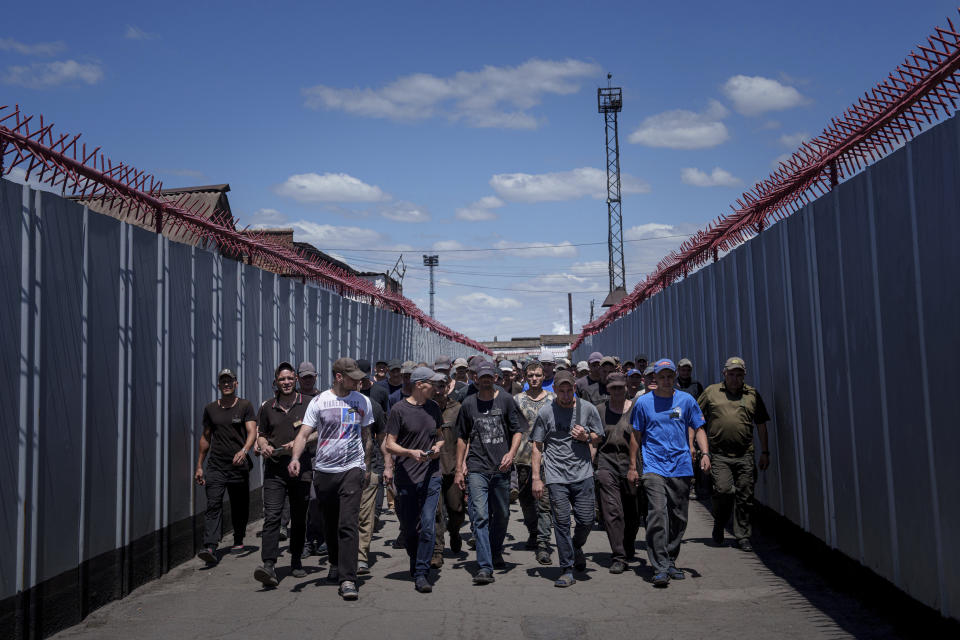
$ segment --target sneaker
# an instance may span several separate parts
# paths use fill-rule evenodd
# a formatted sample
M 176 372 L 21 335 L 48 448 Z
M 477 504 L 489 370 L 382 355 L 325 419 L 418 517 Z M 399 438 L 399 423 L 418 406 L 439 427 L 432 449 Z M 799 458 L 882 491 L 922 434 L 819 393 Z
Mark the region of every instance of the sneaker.
M 243 542 L 235 542 L 235 544 L 230 548 L 230 552 L 235 554 L 244 552 L 246 548 Z
M 516 489 L 511 489 L 510 492 L 510 503 L 514 505 L 517 501 L 519 496 L 519 491 Z
M 328 553 L 328 547 L 326 541 L 318 546 L 314 550 L 316 555 L 323 555 Z
M 529 535 L 527 541 L 526 539 L 525 548 L 528 550 L 533 550 L 537 549 L 538 544 L 537 539 L 537 535 L 538 534 L 534 533 Z
M 257 568 L 254 573 L 254 578 L 266 587 L 276 587 L 279 583 L 273 562 L 265 561 L 263 565 Z
M 622 574 L 626 568 L 626 564 L 621 560 L 614 560 L 609 569 L 609 573 L 614 574 Z
M 472 550 L 476 550 L 476 539 L 472 537 L 468 541 L 468 548 Z
M 218 563 L 218 560 L 215 551 L 215 547 L 207 547 L 198 552 L 197 557 L 209 565 L 214 565 Z
M 289 532 L 287 527 L 285 526 L 281 526 L 280 530 L 279 539 L 280 541 L 284 541 L 288 540 L 289 536 Z
M 455 554 L 460 554 L 462 547 L 462 539 L 459 533 L 451 533 L 450 546 L 451 551 Z
M 393 541 L 392 545 L 394 549 L 404 549 L 405 547 L 403 536 L 399 536 Z
M 662 588 L 667 586 L 670 580 L 670 576 L 665 572 L 660 572 L 655 575 L 652 580 L 654 586 Z
M 751 543 L 749 539 L 744 538 L 737 541 L 737 545 L 739 549 L 745 552 L 752 552 L 753 548 Z
M 432 592 L 432 586 L 429 582 L 426 576 L 417 576 L 415 582 L 415 588 L 417 592 L 422 593 L 428 593 Z
M 712 532 L 712 538 L 713 542 L 717 545 L 722 545 L 724 540 L 724 529 L 721 523 L 715 521 Z
M 339 585 L 338 593 L 342 598 L 344 600 L 353 601 L 358 599 L 359 595 L 358 590 L 354 582 L 350 581 L 345 581 Z
M 366 575 L 370 573 L 369 565 L 367 562 L 361 561 L 358 562 L 357 573 L 359 575 Z
M 539 549 L 536 554 L 536 559 L 539 564 L 543 565 L 547 565 L 552 564 L 552 560 L 551 555 L 549 551 L 544 549 Z
M 565 573 L 558 578 L 554 583 L 556 587 L 563 588 L 569 587 L 575 584 L 576 581 L 572 573 Z
M 296 578 L 301 578 L 306 577 L 307 573 L 305 569 L 301 565 L 297 565 L 292 567 L 291 575 Z
M 500 570 L 506 568 L 506 563 L 502 555 L 503 554 L 497 554 L 493 556 L 492 564 L 494 568 Z
M 334 566 L 329 568 L 327 576 L 326 581 L 330 583 L 335 583 L 339 581 L 339 575 L 338 568 Z
M 489 570 L 482 569 L 473 577 L 473 583 L 476 585 L 484 585 L 489 584 L 495 582 L 495 579 L 493 575 Z
M 667 569 L 667 573 L 670 579 L 675 580 L 682 580 L 686 577 L 682 570 L 680 570 L 674 566 L 672 566 Z
M 304 559 L 311 557 L 315 552 L 315 547 L 313 543 L 308 541 L 309 542 L 305 542 L 302 553 L 301 554 L 301 558 Z
M 432 558 L 430 563 L 430 567 L 434 569 L 439 569 L 444 565 L 444 560 L 442 552 L 435 552 Z
M 586 569 L 586 560 L 582 550 L 582 548 L 575 548 L 574 567 L 575 570 L 582 572 Z

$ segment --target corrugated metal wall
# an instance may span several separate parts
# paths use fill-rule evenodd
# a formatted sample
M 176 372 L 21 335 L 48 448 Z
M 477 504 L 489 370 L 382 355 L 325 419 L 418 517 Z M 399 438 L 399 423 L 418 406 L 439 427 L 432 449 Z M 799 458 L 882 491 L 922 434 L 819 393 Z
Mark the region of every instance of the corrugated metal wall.
M 912 596 L 954 618 L 960 616 L 960 548 L 954 542 L 960 534 L 960 510 L 951 460 L 960 449 L 951 372 L 960 358 L 960 288 L 955 270 L 960 242 L 960 121 L 954 116 L 720 260 L 668 288 L 581 345 L 574 355 L 578 361 L 594 350 L 631 357 L 642 351 L 653 357 L 692 358 L 697 376 L 705 385 L 719 380 L 722 364 L 729 355 L 743 355 L 748 365 L 748 382 L 758 387 L 771 411 L 771 466 L 758 482 L 757 499 L 887 579 Z
M 202 406 L 217 397 L 215 372 L 227 366 L 238 372 L 241 395 L 258 403 L 271 392 L 272 373 L 279 360 L 316 363 L 324 386 L 331 384 L 331 363 L 340 356 L 433 359 L 441 352 L 456 357 L 476 352 L 426 330 L 410 318 L 344 298 L 312 284 L 305 285 L 85 210 L 78 204 L 0 180 L 0 294 L 7 303 L 0 306 L 0 399 L 9 417 L 0 433 L 0 490 L 3 515 L 0 524 L 0 626 L 18 635 L 41 633 L 71 621 L 194 555 L 196 515 L 204 512 L 204 492 L 192 482 Z M 259 469 L 251 485 L 260 486 Z

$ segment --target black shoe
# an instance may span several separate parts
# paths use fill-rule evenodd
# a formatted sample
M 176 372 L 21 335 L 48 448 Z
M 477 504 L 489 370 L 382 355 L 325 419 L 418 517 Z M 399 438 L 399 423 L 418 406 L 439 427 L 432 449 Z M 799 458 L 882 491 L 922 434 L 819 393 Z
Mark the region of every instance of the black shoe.
M 492 564 L 494 568 L 499 570 L 501 569 L 505 569 L 506 565 L 504 558 L 501 554 L 498 554 L 493 556 Z
M 326 580 L 329 583 L 335 583 L 339 581 L 339 575 L 338 568 L 334 566 L 329 568 Z
M 537 542 L 538 538 L 536 533 L 532 533 L 534 534 L 530 534 L 525 544 L 525 548 L 528 550 L 533 550 L 537 549 Z
M 744 538 L 737 541 L 737 545 L 739 549 L 745 552 L 752 552 L 753 548 L 751 543 L 749 539 Z
M 495 579 L 493 575 L 489 570 L 482 569 L 473 577 L 473 583 L 476 585 L 484 585 L 489 584 L 495 582 Z
M 323 555 L 328 553 L 328 547 L 326 541 L 315 548 L 315 555 Z
M 432 592 L 432 586 L 429 582 L 426 576 L 418 576 L 415 581 L 415 588 L 417 592 L 424 593 L 428 593 Z
M 712 538 L 713 542 L 717 545 L 722 545 L 724 540 L 724 529 L 721 523 L 715 521 L 712 532 Z
M 653 578 L 652 582 L 655 587 L 665 587 L 669 584 L 670 580 L 669 575 L 665 572 L 661 572 L 656 574 Z
M 291 575 L 296 578 L 301 578 L 306 577 L 307 573 L 305 569 L 300 565 L 292 566 Z
M 315 552 L 315 548 L 313 543 L 308 541 L 304 545 L 303 550 L 301 554 L 301 558 L 304 559 L 311 557 Z
M 672 566 L 667 569 L 667 573 L 670 579 L 675 580 L 682 580 L 685 578 L 685 574 L 680 570 L 674 566 Z
M 216 555 L 214 547 L 207 547 L 198 552 L 197 557 L 202 560 L 209 565 L 214 565 L 218 563 L 218 559 Z
M 281 526 L 280 530 L 279 539 L 280 541 L 284 541 L 288 540 L 289 534 L 288 528 L 285 526 Z
M 405 548 L 405 544 L 402 536 L 397 536 L 399 537 L 395 539 L 393 543 L 393 548 L 396 549 L 403 549 Z
M 468 548 L 472 550 L 476 550 L 476 541 L 475 537 L 473 537 L 468 540 Z
M 345 581 L 339 585 L 338 594 L 345 600 L 353 601 L 358 599 L 359 595 L 358 590 L 354 582 L 350 581 Z
M 621 574 L 626 570 L 626 565 L 623 561 L 619 560 L 614 560 L 609 569 L 610 574 Z
M 548 565 L 552 564 L 551 555 L 549 551 L 545 549 L 539 549 L 536 554 L 536 559 L 539 564 L 544 565 Z
M 455 554 L 460 554 L 462 547 L 462 539 L 459 533 L 451 533 L 450 546 L 451 551 Z
M 279 583 L 274 566 L 274 563 L 267 561 L 262 566 L 257 568 L 254 573 L 254 578 L 265 586 L 268 587 L 276 587 Z
M 586 568 L 586 560 L 582 550 L 582 548 L 575 548 L 574 567 L 577 571 L 583 572 Z

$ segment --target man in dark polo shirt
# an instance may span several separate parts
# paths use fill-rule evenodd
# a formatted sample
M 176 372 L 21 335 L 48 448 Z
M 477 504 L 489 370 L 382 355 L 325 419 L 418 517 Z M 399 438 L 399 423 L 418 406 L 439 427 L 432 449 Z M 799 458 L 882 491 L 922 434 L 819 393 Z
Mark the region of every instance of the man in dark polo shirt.
M 387 369 L 387 377 L 374 383 L 383 387 L 387 390 L 388 396 L 403 386 L 402 369 L 402 361 L 398 359 L 393 359 L 388 362 Z
M 249 512 L 249 471 L 252 465 L 248 453 L 256 440 L 256 419 L 250 402 L 236 396 L 237 380 L 231 369 L 222 369 L 218 375 L 219 399 L 205 406 L 202 418 L 203 432 L 200 438 L 198 459 L 195 474 L 197 484 L 205 487 L 207 501 L 203 550 L 197 556 L 209 564 L 214 564 L 218 561 L 216 550 L 222 536 L 222 508 L 224 493 L 228 494 L 230 500 L 234 542 L 231 551 L 242 551 Z M 205 459 L 207 464 L 206 473 L 203 468 Z
M 766 423 L 770 420 L 764 402 L 754 387 L 744 384 L 745 364 L 742 358 L 732 357 L 726 361 L 723 372 L 724 382 L 711 385 L 699 396 L 698 403 L 706 420 L 712 468 L 714 519 L 713 540 L 718 545 L 723 543 L 725 526 L 733 511 L 733 530 L 737 546 L 744 551 L 751 551 L 751 515 L 756 472 L 754 460 L 754 423 L 761 446 L 761 452 L 757 466 L 764 472 L 769 464 L 768 434 Z
M 374 369 L 374 382 L 378 382 L 387 378 L 388 368 L 388 361 L 381 359 L 376 361 Z
M 254 578 L 267 587 L 275 587 L 280 583 L 274 567 L 279 554 L 280 522 L 284 501 L 289 498 L 291 514 L 290 547 L 292 575 L 297 578 L 306 576 L 301 559 L 305 536 L 305 522 L 309 496 L 311 475 L 309 464 L 305 464 L 303 472 L 292 476 L 286 470 L 293 454 L 294 441 L 301 429 L 308 402 L 296 389 L 297 374 L 292 364 L 282 361 L 275 371 L 276 396 L 262 403 L 259 412 L 257 445 L 264 459 L 263 501 L 264 519 L 261 556 L 263 564 L 254 571 Z M 302 449 L 300 454 L 307 458 Z
M 600 402 L 598 398 L 604 378 L 601 363 L 604 357 L 602 353 L 598 352 L 592 352 L 588 357 L 587 361 L 589 368 L 587 376 L 576 380 L 576 387 L 575 391 L 577 396 L 590 402 L 596 406 Z M 605 393 L 605 387 L 601 389 Z
M 411 394 L 394 405 L 387 419 L 385 450 L 398 458 L 395 467 L 395 483 L 397 487 L 398 513 L 406 531 L 405 544 L 411 572 L 417 592 L 426 593 L 433 591 L 428 577 L 435 540 L 435 519 L 442 483 L 438 457 L 443 444 L 439 432 L 442 425 L 442 414 L 438 404 L 432 400 L 436 390 L 434 383 L 444 383 L 446 378 L 426 367 L 417 367 L 411 374 Z
M 401 387 L 391 392 L 388 399 L 388 412 L 397 403 L 408 396 L 412 393 L 413 386 L 411 382 L 411 377 L 413 370 L 417 367 L 417 363 L 409 360 L 403 362 L 401 366 L 401 377 L 402 383 Z
M 475 535 L 477 559 L 480 568 L 473 580 L 475 585 L 494 583 L 493 569 L 505 568 L 502 552 L 508 524 L 510 475 L 514 459 L 527 425 L 514 400 L 506 391 L 495 387 L 497 369 L 492 363 L 484 361 L 478 365 L 477 374 L 476 393 L 468 395 L 462 403 L 457 422 L 457 485 L 469 492 L 468 508 Z

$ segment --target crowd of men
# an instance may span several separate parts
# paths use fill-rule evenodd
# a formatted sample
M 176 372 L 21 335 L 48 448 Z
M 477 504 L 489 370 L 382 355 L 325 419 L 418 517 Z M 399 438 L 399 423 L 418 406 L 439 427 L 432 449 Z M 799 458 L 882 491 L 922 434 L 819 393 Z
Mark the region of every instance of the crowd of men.
M 306 577 L 302 561 L 325 550 L 329 566 L 327 581 L 339 584 L 339 595 L 347 601 L 359 598 L 357 576 L 371 572 L 370 543 L 381 513 L 384 494 L 396 510 L 401 532 L 394 546 L 407 550 L 410 576 L 418 593 L 432 592 L 432 573 L 442 567 L 445 548 L 460 555 L 465 538 L 476 555 L 475 585 L 494 583 L 494 570 L 505 568 L 504 545 L 512 496 L 519 504 L 528 534 L 526 546 L 539 564 L 552 565 L 551 528 L 561 573 L 554 585 L 569 588 L 588 565 L 582 549 L 596 521 L 604 528 L 611 550 L 610 573 L 621 574 L 635 558 L 635 542 L 643 526 L 653 586 L 662 587 L 685 576 L 676 563 L 686 525 L 691 484 L 699 498 L 712 492 L 714 544 L 723 545 L 725 527 L 732 514 L 736 547 L 751 552 L 751 511 L 756 470 L 768 467 L 767 411 L 757 389 L 744 383 L 746 364 L 739 356 L 725 360 L 721 381 L 705 388 L 693 378 L 691 360 L 649 359 L 643 354 L 630 361 L 595 352 L 577 365 L 547 352 L 517 361 L 439 357 L 433 363 L 339 359 L 332 366 L 332 388 L 319 391 L 317 370 L 311 362 L 278 364 L 271 394 L 256 410 L 248 400 L 237 397 L 237 376 L 227 368 L 218 373 L 219 398 L 204 408 L 195 479 L 207 492 L 204 543 L 198 557 L 212 566 L 220 560 L 224 493 L 231 503 L 234 551 L 243 551 L 249 512 L 249 475 L 256 455 L 263 463 L 261 563 L 253 577 L 267 587 L 278 586 L 279 542 L 288 538 L 291 576 Z M 756 463 L 754 436 L 762 448 Z

